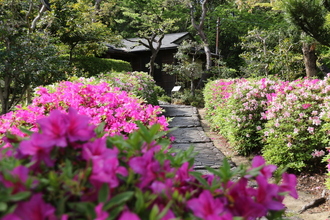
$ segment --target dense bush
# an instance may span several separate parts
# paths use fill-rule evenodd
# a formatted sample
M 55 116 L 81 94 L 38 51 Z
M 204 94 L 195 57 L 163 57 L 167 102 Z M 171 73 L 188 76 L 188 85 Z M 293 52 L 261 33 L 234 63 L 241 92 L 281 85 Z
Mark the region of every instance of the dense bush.
M 138 72 L 115 72 L 111 73 L 101 74 L 96 77 L 84 78 L 71 77 L 69 80 L 74 82 L 78 82 L 86 84 L 97 84 L 101 82 L 106 82 L 112 87 L 117 87 L 124 91 L 131 93 L 131 95 L 144 99 L 148 103 L 154 105 L 158 105 L 158 97 L 165 92 L 161 87 L 157 86 L 154 80 L 148 73 L 144 72 Z
M 324 98 L 329 96 L 330 87 L 328 81 L 328 77 L 323 80 L 311 80 L 307 79 L 290 82 L 285 82 L 278 80 L 273 81 L 268 79 L 228 80 L 220 80 L 212 82 L 207 85 L 204 93 L 206 98 L 206 109 L 213 128 L 217 130 L 228 139 L 233 146 L 239 153 L 244 154 L 262 149 L 262 153 L 266 160 L 281 167 L 288 167 L 295 171 L 322 169 L 321 159 L 319 157 L 324 155 L 325 149 L 329 144 L 330 123 L 328 117 L 330 108 Z
M 324 88 L 326 86 L 326 80 L 311 80 L 306 79 L 289 82 L 284 82 L 278 85 L 276 92 L 271 101 L 266 114 L 267 122 L 266 127 L 262 132 L 266 144 L 263 149 L 263 155 L 268 162 L 274 163 L 282 167 L 286 166 L 289 168 L 300 171 L 305 170 L 319 168 L 321 159 L 312 154 L 316 151 L 323 151 L 329 144 L 323 142 L 326 138 L 326 134 L 322 129 L 323 120 L 320 116 L 323 110 L 324 97 L 328 95 L 328 92 L 324 93 Z
M 171 101 L 173 103 L 178 104 L 189 105 L 200 108 L 204 107 L 204 101 L 203 92 L 200 90 L 195 90 L 195 94 L 194 95 L 192 94 L 190 89 L 183 89 L 185 90 L 173 93 L 172 92 Z
M 267 98 L 269 94 L 274 93 L 274 86 L 277 82 L 266 79 L 257 80 L 249 79 L 250 80 L 240 79 L 242 80 L 228 81 L 217 81 L 215 84 L 207 85 L 206 90 L 208 99 L 207 112 L 212 121 L 213 127 L 216 129 L 229 140 L 230 144 L 236 149 L 239 154 L 247 155 L 261 151 L 261 142 L 260 135 L 257 133 L 263 128 L 266 121 L 260 116 L 267 110 Z
M 118 90 L 120 88 L 114 88 L 105 82 L 96 84 L 96 85 L 65 81 L 51 87 L 41 87 L 37 88 L 36 96 L 33 100 L 32 104 L 26 107 L 22 107 L 18 106 L 16 110 L 0 117 L 0 133 L 3 134 L 8 130 L 17 135 L 23 135 L 19 128 L 22 126 L 30 127 L 33 131 L 37 129 L 36 120 L 46 115 L 55 108 L 65 112 L 70 107 L 74 107 L 79 113 L 92 117 L 91 123 L 96 125 L 102 122 L 106 123 L 104 128 L 108 135 L 123 134 L 127 134 L 137 129 L 135 122 L 138 121 L 149 127 L 157 123 L 162 124 L 162 129 L 166 129 L 168 124 L 164 116 L 159 116 L 163 110 L 158 106 L 147 105 L 137 98 L 129 96 L 127 92 Z
M 235 81 L 231 79 L 218 79 L 220 80 L 211 81 L 206 84 L 203 92 L 204 96 L 205 103 L 206 117 L 210 123 L 211 129 L 212 129 L 219 132 L 224 135 L 224 134 L 220 128 L 225 125 L 226 117 L 228 113 L 224 113 L 224 115 L 221 115 L 216 111 L 220 108 L 224 110 L 226 110 L 226 103 L 228 99 L 232 94 L 233 89 L 235 85 Z
M 87 77 L 96 76 L 101 73 L 114 72 L 127 72 L 132 71 L 132 69 L 130 63 L 125 61 L 112 59 L 101 58 L 90 56 L 82 56 L 74 58 L 73 62 L 74 66 L 79 69 L 85 71 L 83 72 L 87 72 Z
M 246 170 L 241 167 L 232 170 L 227 162 L 219 170 L 209 169 L 212 175 L 203 175 L 192 171 L 193 158 L 188 153 L 192 151 L 179 152 L 174 156 L 174 152 L 169 146 L 170 142 L 166 139 L 158 138 L 166 134 L 159 131 L 160 125 L 153 125 L 149 130 L 140 124 L 140 129 L 132 133 L 128 137 L 118 136 L 102 138 L 102 129 L 89 124 L 88 116 L 77 114 L 76 110 L 70 108 L 67 114 L 56 110 L 52 111 L 49 116 L 37 120 L 41 131 L 33 133 L 27 132 L 30 136 L 22 141 L 12 136 L 7 139 L 11 145 L 0 149 L 0 201 L 1 207 L 0 217 L 4 220 L 23 219 L 27 220 L 60 219 L 117 219 L 122 220 L 155 219 L 215 219 L 228 220 L 237 217 L 241 219 L 256 219 L 266 215 L 268 219 L 280 218 L 285 208 L 283 204 L 284 194 L 288 193 L 296 199 L 298 195 L 295 188 L 296 180 L 295 175 L 283 173 L 281 182 L 279 177 L 275 183 L 268 183 L 277 166 L 271 165 L 266 165 L 262 157 L 253 158 L 251 169 Z M 255 182 L 255 187 L 249 186 L 251 181 Z

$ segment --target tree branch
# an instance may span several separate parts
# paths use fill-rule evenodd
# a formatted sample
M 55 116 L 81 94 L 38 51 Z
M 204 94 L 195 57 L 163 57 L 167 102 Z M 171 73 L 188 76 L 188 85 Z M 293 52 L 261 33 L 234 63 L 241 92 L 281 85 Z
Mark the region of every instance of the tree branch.
M 43 5 L 38 14 L 34 19 L 32 22 L 31 27 L 32 32 L 34 29 L 35 31 L 37 21 L 41 18 L 42 15 L 47 9 L 45 5 Z

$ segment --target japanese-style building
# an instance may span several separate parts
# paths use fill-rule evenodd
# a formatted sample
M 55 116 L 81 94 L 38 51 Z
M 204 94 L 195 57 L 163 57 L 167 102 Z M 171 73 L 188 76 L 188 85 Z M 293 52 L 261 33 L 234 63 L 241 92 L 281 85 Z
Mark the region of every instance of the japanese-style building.
M 172 64 L 175 60 L 174 55 L 177 51 L 179 45 L 185 40 L 194 40 L 193 36 L 187 32 L 183 32 L 179 33 L 166 34 L 163 38 L 161 46 L 156 58 L 155 63 L 157 64 L 158 68 L 155 69 L 154 75 L 154 79 L 159 86 L 161 86 L 169 95 L 176 82 L 176 76 L 165 73 L 167 72 L 162 71 L 164 64 Z M 108 58 L 117 59 L 123 60 L 131 63 L 132 69 L 134 71 L 139 71 L 150 72 L 146 66 L 150 61 L 151 52 L 150 49 L 137 42 L 141 41 L 146 43 L 146 39 L 135 38 L 131 38 L 122 40 L 121 47 L 116 47 L 108 44 L 108 51 L 104 57 Z

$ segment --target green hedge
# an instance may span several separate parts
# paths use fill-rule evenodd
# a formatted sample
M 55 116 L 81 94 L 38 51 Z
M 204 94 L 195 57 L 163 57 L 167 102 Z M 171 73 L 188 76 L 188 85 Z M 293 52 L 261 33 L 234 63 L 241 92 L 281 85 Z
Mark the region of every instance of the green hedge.
M 84 72 L 88 72 L 87 77 L 94 76 L 95 76 L 101 73 L 114 72 L 128 72 L 132 71 L 132 69 L 130 63 L 125 61 L 112 59 L 103 58 L 99 58 L 90 56 L 79 56 L 81 57 L 74 58 L 73 63 L 78 69 L 82 69 Z

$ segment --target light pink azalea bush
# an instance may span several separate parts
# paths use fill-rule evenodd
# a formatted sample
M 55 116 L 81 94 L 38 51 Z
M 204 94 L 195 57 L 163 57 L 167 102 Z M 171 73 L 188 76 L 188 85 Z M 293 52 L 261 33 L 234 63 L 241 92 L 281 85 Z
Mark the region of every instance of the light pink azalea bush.
M 260 152 L 262 145 L 260 135 L 257 133 L 264 127 L 266 120 L 260 116 L 264 114 L 267 108 L 268 98 L 274 93 L 274 89 L 277 82 L 273 80 L 265 79 L 255 80 L 257 79 L 238 79 L 234 80 L 224 81 L 220 80 L 215 83 L 209 83 L 206 87 L 205 92 L 207 111 L 213 128 L 218 128 L 220 134 L 227 138 L 229 142 L 239 154 L 246 155 Z M 207 94 L 211 92 L 211 96 Z
M 267 120 L 266 128 L 262 132 L 266 144 L 263 149 L 263 155 L 268 162 L 277 164 L 282 167 L 287 167 L 299 171 L 312 169 L 312 171 L 321 166 L 321 156 L 315 152 L 324 151 L 329 144 L 325 142 L 326 134 L 322 128 L 324 122 L 321 115 L 324 110 L 324 98 L 329 95 L 329 87 L 327 80 L 307 79 L 290 82 L 284 82 L 277 87 L 276 94 L 271 101 L 265 116 Z
M 313 152 L 313 156 L 316 157 L 320 157 L 324 156 L 323 158 L 323 162 L 327 163 L 327 168 L 328 176 L 330 176 L 330 146 L 329 148 L 330 140 L 330 96 L 328 95 L 329 96 L 325 96 L 324 101 L 323 110 L 320 114 L 320 117 L 323 123 L 322 126 L 322 130 L 325 132 L 326 136 L 323 141 L 327 145 L 325 150 L 316 150 Z M 328 73 L 328 77 L 326 80 L 326 85 L 328 85 L 322 88 L 323 93 L 328 94 L 330 93 L 330 78 Z M 326 185 L 329 190 L 330 188 L 330 178 L 327 178 Z
M 4 220 L 96 219 L 100 220 L 111 219 L 127 220 L 150 219 L 191 219 L 228 220 L 240 217 L 239 219 L 256 219 L 266 215 L 268 219 L 274 219 L 280 216 L 285 208 L 283 204 L 284 194 L 289 194 L 297 199 L 296 184 L 296 179 L 294 175 L 285 173 L 273 183 L 269 181 L 277 167 L 273 165 L 266 165 L 264 159 L 258 156 L 253 159 L 251 168 L 247 170 L 241 167 L 232 170 L 225 160 L 223 167 L 216 170 L 210 169 L 211 175 L 202 175 L 192 170 L 193 158 L 186 152 L 174 152 L 170 147 L 169 140 L 161 138 L 165 133 L 159 124 L 155 124 L 149 129 L 140 123 L 138 130 L 124 137 L 120 135 L 100 138 L 102 130 L 89 123 L 92 119 L 85 115 L 80 115 L 74 108 L 69 108 L 68 114 L 58 110 L 53 110 L 48 117 L 43 117 L 37 120 L 40 130 L 33 133 L 26 131 L 30 135 L 22 140 L 13 136 L 7 138 L 10 144 L 7 148 L 2 148 L 0 152 L 0 218 Z M 249 182 L 255 182 L 255 187 L 250 186 Z
M 330 90 L 328 76 L 324 80 L 308 79 L 299 80 L 292 82 L 286 82 L 279 80 L 259 79 L 237 80 L 220 80 L 215 82 L 210 82 L 210 87 L 206 86 L 206 94 L 211 93 L 206 100 L 207 111 L 212 117 L 211 121 L 214 127 L 218 126 L 221 134 L 225 136 L 238 151 L 239 153 L 244 154 L 256 147 L 262 150 L 262 154 L 268 162 L 282 167 L 288 167 L 295 171 L 315 169 L 322 170 L 321 157 L 325 154 L 326 148 L 329 144 L 330 123 L 329 116 L 330 107 L 329 109 L 328 99 Z
M 37 88 L 35 97 L 31 105 L 24 107 L 18 106 L 16 110 L 7 114 L 1 116 L 0 121 L 0 134 L 4 134 L 8 131 L 17 135 L 23 136 L 24 134 L 19 128 L 23 126 L 36 131 L 37 127 L 36 120 L 43 117 L 48 114 L 51 110 L 57 109 L 64 112 L 70 107 L 75 108 L 81 114 L 91 117 L 91 123 L 96 125 L 105 122 L 104 130 L 106 135 L 127 134 L 138 129 L 135 122 L 138 121 L 149 127 L 156 123 L 160 124 L 163 130 L 167 129 L 168 124 L 165 117 L 159 115 L 163 112 L 160 107 L 142 103 L 143 101 L 137 98 L 129 96 L 128 92 L 122 91 L 118 88 L 112 88 L 108 83 L 88 84 L 64 81 L 55 86 L 51 89 L 43 87 Z

